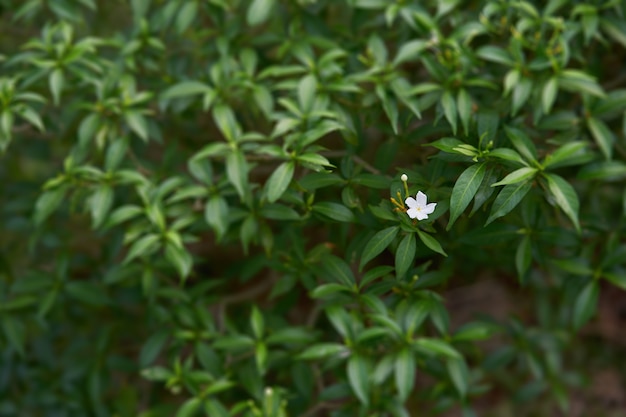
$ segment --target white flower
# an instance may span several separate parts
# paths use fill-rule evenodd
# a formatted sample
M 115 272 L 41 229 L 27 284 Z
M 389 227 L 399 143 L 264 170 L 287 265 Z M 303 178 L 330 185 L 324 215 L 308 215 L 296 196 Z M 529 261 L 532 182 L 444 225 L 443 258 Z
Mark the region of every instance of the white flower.
M 405 203 L 409 208 L 407 211 L 407 213 L 411 219 L 423 220 L 428 218 L 428 215 L 433 213 L 437 204 L 438 203 L 431 203 L 427 204 L 427 196 L 419 190 L 415 199 L 412 197 L 406 197 Z
M 408 181 L 408 176 L 406 174 L 402 174 L 401 177 L 401 181 L 406 182 Z

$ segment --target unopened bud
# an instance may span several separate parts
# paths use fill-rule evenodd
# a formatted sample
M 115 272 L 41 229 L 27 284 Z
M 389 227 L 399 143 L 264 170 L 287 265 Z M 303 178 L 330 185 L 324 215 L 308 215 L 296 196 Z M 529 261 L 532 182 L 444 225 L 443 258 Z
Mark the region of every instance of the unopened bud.
M 408 176 L 406 174 L 402 174 L 401 177 L 401 181 L 406 182 L 408 181 Z

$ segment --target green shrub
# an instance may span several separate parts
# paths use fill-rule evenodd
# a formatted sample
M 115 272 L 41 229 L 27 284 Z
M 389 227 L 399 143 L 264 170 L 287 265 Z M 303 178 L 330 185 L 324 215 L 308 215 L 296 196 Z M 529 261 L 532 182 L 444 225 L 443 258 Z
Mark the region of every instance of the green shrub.
M 601 347 L 581 329 L 595 317 L 601 290 L 626 287 L 626 141 L 626 93 L 623 68 L 626 33 L 623 1 L 584 2 L 343 0 L 27 0 L 0 0 L 2 45 L 0 88 L 0 225 L 0 415 L 83 416 L 390 416 L 435 415 L 455 410 L 466 415 L 550 415 L 568 408 L 572 394 L 585 387 L 594 369 L 619 365 L 619 349 L 608 341 Z M 493 296 L 466 308 L 470 295 L 490 287 L 506 306 L 498 310 Z

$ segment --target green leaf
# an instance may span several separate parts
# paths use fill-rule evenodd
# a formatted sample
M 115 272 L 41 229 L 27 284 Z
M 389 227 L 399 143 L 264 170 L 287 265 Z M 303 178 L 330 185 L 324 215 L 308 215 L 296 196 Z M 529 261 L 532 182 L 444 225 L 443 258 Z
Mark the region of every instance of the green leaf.
M 266 182 L 265 188 L 268 201 L 272 203 L 280 198 L 288 187 L 293 177 L 295 166 L 294 161 L 288 161 L 279 165 Z
M 518 112 L 527 101 L 532 91 L 533 87 L 532 81 L 525 77 L 521 77 L 515 84 L 513 89 L 512 104 L 511 114 L 514 115 L 518 113 Z
M 350 222 L 354 221 L 354 214 L 348 208 L 343 205 L 337 203 L 329 202 L 321 202 L 313 205 L 312 210 L 317 213 L 321 214 L 331 219 L 341 222 Z
M 285 221 L 291 221 L 300 220 L 301 218 L 299 214 L 293 208 L 279 204 L 267 204 L 259 209 L 259 214 L 263 217 L 269 219 Z
M 455 387 L 461 398 L 465 398 L 469 390 L 470 382 L 470 374 L 467 366 L 465 362 L 462 358 L 458 359 L 451 358 L 446 361 L 446 366 L 451 379 Z
M 369 366 L 367 359 L 357 354 L 353 353 L 348 361 L 347 368 L 347 372 L 349 383 L 360 402 L 366 406 L 369 402 L 370 380 L 369 382 L 370 374 Z
M 63 201 L 65 194 L 65 188 L 57 188 L 52 190 L 49 190 L 40 195 L 40 196 L 35 204 L 34 217 L 34 222 L 36 225 L 40 225 L 49 217 L 52 212 L 56 210 Z
M 132 131 L 139 136 L 142 140 L 147 141 L 149 136 L 148 129 L 148 124 L 144 116 L 137 111 L 130 110 L 124 113 L 124 117 L 126 122 L 129 126 Z
M 128 252 L 123 262 L 124 265 L 137 257 L 147 255 L 155 251 L 159 246 L 161 239 L 160 235 L 154 234 L 149 234 L 142 237 L 133 243 Z
M 259 340 L 263 337 L 264 333 L 264 319 L 262 314 L 256 305 L 253 305 L 250 318 L 250 324 L 254 335 L 257 340 Z
M 237 150 L 228 154 L 226 161 L 226 170 L 227 176 L 230 182 L 235 188 L 242 199 L 245 195 L 248 183 L 248 168 L 246 160 L 242 152 Z
M 359 269 L 361 270 L 365 264 L 385 250 L 396 236 L 399 230 L 399 226 L 391 226 L 376 233 L 368 242 L 363 251 L 361 258 Z
M 205 206 L 204 216 L 207 223 L 212 227 L 216 234 L 219 241 L 223 237 L 227 230 L 229 225 L 229 220 L 228 216 L 229 212 L 228 206 L 225 199 L 218 195 L 214 195 L 208 200 Z
M 501 190 L 493 204 L 490 215 L 486 223 L 486 225 L 498 218 L 503 216 L 510 212 L 519 203 L 532 187 L 532 181 L 528 180 L 528 181 L 507 185 Z
M 563 178 L 557 175 L 549 173 L 545 173 L 544 176 L 548 183 L 548 187 L 550 192 L 555 199 L 560 208 L 561 208 L 574 224 L 578 232 L 580 233 L 580 226 L 578 218 L 579 206 L 579 202 L 578 197 L 573 187 Z
M 558 91 L 558 78 L 553 76 L 554 77 L 549 78 L 544 85 L 542 93 L 542 109 L 545 114 L 549 114 L 555 101 Z
M 317 88 L 317 81 L 314 75 L 310 74 L 301 79 L 298 85 L 298 99 L 301 110 L 306 114 L 310 112 L 313 107 L 314 102 Z
M 417 369 L 414 354 L 409 348 L 403 348 L 396 356 L 394 364 L 394 368 L 395 382 L 399 397 L 403 403 L 408 397 L 413 390 L 415 381 L 415 376 Z
M 175 417 L 191 417 L 195 416 L 197 411 L 199 410 L 202 405 L 203 400 L 201 398 L 193 397 L 185 401 L 182 405 L 178 410 Z
M 457 106 L 451 92 L 445 91 L 442 95 L 440 101 L 442 107 L 446 118 L 450 124 L 452 129 L 453 134 L 456 135 L 457 129 Z
M 96 229 L 102 225 L 108 214 L 113 203 L 114 194 L 111 186 L 104 184 L 97 188 L 97 189 L 92 195 L 90 199 L 90 206 L 93 223 L 93 228 Z
M 559 75 L 558 81 L 560 87 L 571 92 L 578 93 L 582 92 L 599 97 L 604 97 L 605 94 L 602 88 L 593 77 L 586 73 L 579 70 L 569 69 L 565 69 Z
M 518 276 L 521 282 L 524 278 L 527 271 L 531 264 L 532 259 L 531 254 L 531 244 L 530 237 L 527 235 L 522 238 L 519 244 L 516 251 L 515 260 L 515 264 Z
M 186 1 L 180 9 L 176 18 L 175 24 L 177 32 L 181 34 L 186 31 L 193 22 L 198 14 L 198 2 L 194 1 Z
M 593 280 L 583 287 L 573 306 L 572 319 L 572 323 L 575 329 L 579 329 L 590 320 L 597 310 L 597 306 L 599 295 L 599 285 L 597 281 Z
M 59 68 L 55 68 L 49 75 L 49 85 L 53 98 L 53 102 L 55 106 L 59 105 L 62 92 L 64 87 L 65 79 L 63 71 Z
M 152 335 L 144 344 L 141 349 L 139 356 L 139 365 L 142 369 L 155 361 L 161 352 L 165 344 L 169 337 L 170 333 L 168 330 L 160 330 Z
M 402 278 L 410 268 L 413 263 L 416 253 L 416 241 L 414 233 L 407 233 L 401 241 L 396 251 L 395 258 L 395 268 L 397 278 Z
M 505 133 L 519 153 L 528 161 L 531 162 L 537 161 L 537 152 L 534 144 L 526 134 L 522 131 L 516 128 L 505 126 Z
M 490 185 L 493 187 L 504 185 L 514 184 L 523 181 L 528 181 L 534 178 L 539 169 L 536 168 L 528 167 L 524 167 L 510 173 L 504 178 L 502 180 Z
M 445 230 L 449 230 L 454 223 L 466 208 L 469 204 L 479 188 L 482 182 L 486 172 L 486 163 L 478 163 L 467 168 L 459 177 L 456 182 L 452 191 L 450 202 L 450 219 Z
M 427 233 L 422 231 L 418 229 L 417 231 L 419 237 L 422 242 L 426 246 L 433 251 L 443 255 L 443 256 L 447 256 L 446 252 L 442 248 L 439 242 L 433 237 Z
M 355 277 L 347 263 L 344 260 L 333 255 L 325 255 L 321 267 L 322 272 L 334 281 L 338 282 L 351 288 L 355 283 Z
M 297 356 L 298 359 L 305 360 L 312 360 L 321 359 L 346 353 L 348 351 L 347 347 L 341 344 L 337 343 L 319 343 L 309 347 Z
M 233 111 L 229 106 L 222 104 L 213 107 L 212 114 L 213 114 L 213 118 L 220 131 L 228 142 L 236 142 L 241 130 L 238 124 Z
M 208 93 L 214 90 L 211 87 L 199 81 L 189 80 L 191 81 L 183 81 L 171 86 L 162 93 L 161 96 L 162 99 L 172 99 Z
M 401 45 L 394 59 L 392 64 L 394 67 L 399 65 L 404 62 L 412 60 L 418 58 L 420 53 L 425 50 L 428 45 L 427 41 L 421 40 L 414 40 L 405 43 Z
M 578 174 L 578 178 L 588 180 L 600 180 L 609 182 L 612 181 L 620 181 L 626 178 L 626 164 L 619 161 L 607 161 L 585 166 Z
M 168 262 L 175 268 L 179 275 L 181 279 L 184 279 L 190 274 L 193 263 L 191 255 L 183 248 L 174 244 L 172 241 L 167 241 L 165 249 L 165 257 Z
M 552 153 L 547 155 L 542 163 L 544 168 L 551 168 L 565 166 L 578 162 L 580 156 L 586 154 L 587 142 L 579 141 L 573 141 L 575 142 L 570 142 L 563 145 L 557 149 Z
M 329 283 L 327 284 L 323 284 L 317 287 L 309 293 L 309 296 L 314 299 L 319 298 L 325 298 L 331 295 L 339 293 L 348 293 L 353 292 L 351 288 L 343 284 L 333 283 Z
M 462 357 L 451 345 L 444 341 L 440 339 L 428 338 L 420 338 L 415 340 L 414 345 L 421 350 L 431 354 L 437 355 L 452 359 L 460 360 Z
M 515 63 L 506 50 L 499 47 L 493 46 L 485 46 L 480 48 L 476 52 L 477 56 L 489 61 L 505 65 L 511 67 L 515 65 Z
M 4 336 L 9 343 L 13 348 L 16 351 L 23 357 L 25 353 L 24 347 L 25 343 L 25 334 L 24 327 L 21 321 L 18 320 L 9 315 L 5 315 L 2 319 L 2 328 Z
M 613 133 L 604 122 L 598 119 L 590 116 L 587 120 L 587 125 L 594 139 L 598 145 L 604 156 L 606 160 L 610 160 L 612 156 L 613 146 L 615 138 Z
M 246 19 L 249 26 L 255 26 L 264 23 L 269 18 L 271 14 L 275 4 L 275 0 L 253 0 L 247 11 Z
M 472 109 L 472 103 L 470 95 L 468 94 L 466 90 L 462 88 L 459 91 L 457 95 L 457 105 L 458 113 L 462 123 L 465 135 L 469 135 L 469 125 Z

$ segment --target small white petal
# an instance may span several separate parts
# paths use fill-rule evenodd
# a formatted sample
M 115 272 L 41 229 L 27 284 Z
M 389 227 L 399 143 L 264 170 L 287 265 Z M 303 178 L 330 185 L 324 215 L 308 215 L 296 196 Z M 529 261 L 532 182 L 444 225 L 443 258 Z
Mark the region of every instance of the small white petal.
M 423 211 L 418 211 L 417 215 L 417 219 L 420 220 L 424 220 L 428 218 L 428 215 Z
M 413 209 L 414 208 L 418 207 L 419 204 L 418 203 L 413 197 L 407 197 L 405 201 L 405 203 L 408 207 Z
M 432 214 L 434 211 L 436 207 L 437 203 L 428 203 L 421 211 L 427 214 Z
M 408 216 L 412 219 L 418 218 L 420 216 L 420 212 L 416 209 L 418 208 L 410 208 L 407 212 Z
M 427 202 L 427 196 L 423 193 L 420 191 L 417 192 L 416 198 L 417 204 L 420 206 L 425 206 Z

